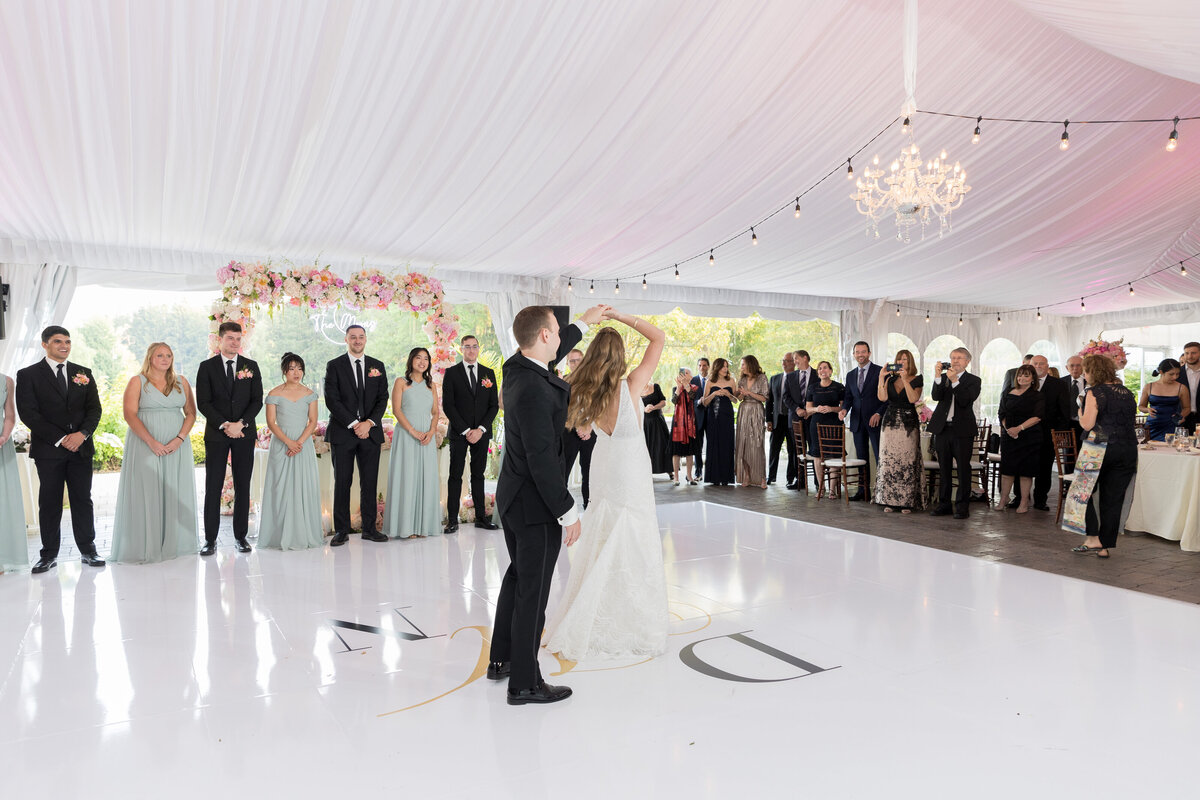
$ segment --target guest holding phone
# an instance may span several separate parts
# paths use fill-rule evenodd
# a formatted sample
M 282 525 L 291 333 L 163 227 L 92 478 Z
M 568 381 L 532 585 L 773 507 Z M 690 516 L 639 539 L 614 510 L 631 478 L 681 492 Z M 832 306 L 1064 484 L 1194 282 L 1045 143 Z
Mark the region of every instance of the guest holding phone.
M 879 372 L 875 387 L 877 403 L 887 404 L 881 427 L 880 452 L 874 499 L 887 512 L 899 511 L 906 514 L 923 506 L 924 493 L 922 489 L 924 474 L 919 420 L 915 405 L 920 398 L 924 380 L 917 370 L 915 359 L 909 350 L 899 350 L 893 362 Z

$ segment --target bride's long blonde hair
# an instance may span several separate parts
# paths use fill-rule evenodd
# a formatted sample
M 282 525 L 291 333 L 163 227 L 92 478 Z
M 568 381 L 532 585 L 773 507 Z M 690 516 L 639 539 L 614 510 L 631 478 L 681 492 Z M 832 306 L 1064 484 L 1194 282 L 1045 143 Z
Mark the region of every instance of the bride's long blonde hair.
M 616 395 L 627 368 L 626 352 L 622 337 L 614 328 L 606 327 L 599 330 L 580 363 L 565 379 L 572 385 L 566 425 L 570 429 L 586 428 L 602 415 Z

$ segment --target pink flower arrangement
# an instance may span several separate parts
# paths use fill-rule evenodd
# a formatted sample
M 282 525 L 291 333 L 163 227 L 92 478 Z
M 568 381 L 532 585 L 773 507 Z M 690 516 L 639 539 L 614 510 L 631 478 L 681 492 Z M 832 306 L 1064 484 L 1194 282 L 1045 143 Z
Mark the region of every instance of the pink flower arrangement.
M 473 498 L 468 495 L 461 503 L 459 517 L 459 522 L 469 522 L 475 520 L 474 505 Z M 484 517 L 490 517 L 494 513 L 495 499 L 494 493 L 486 493 L 485 498 Z
M 1127 362 L 1127 355 L 1123 347 L 1123 339 L 1110 342 L 1099 338 L 1089 340 L 1079 352 L 1079 356 L 1094 355 L 1102 355 L 1112 359 L 1119 369 L 1123 369 Z
M 269 449 L 271 441 L 273 437 L 271 431 L 265 426 L 257 431 L 255 446 L 260 449 Z
M 922 425 L 926 423 L 932 418 L 933 412 L 926 403 L 925 399 L 923 397 L 916 406 L 919 421 Z
M 72 382 L 76 384 L 76 385 L 85 386 L 91 382 L 87 375 L 83 373 L 76 373 L 72 378 Z

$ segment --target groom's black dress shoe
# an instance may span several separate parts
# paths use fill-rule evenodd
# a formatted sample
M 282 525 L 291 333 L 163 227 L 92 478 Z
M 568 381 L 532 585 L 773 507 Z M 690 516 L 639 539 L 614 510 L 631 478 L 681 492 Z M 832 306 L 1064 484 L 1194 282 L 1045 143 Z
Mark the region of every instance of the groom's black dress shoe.
M 444 529 L 444 534 L 450 534 L 458 532 L 459 526 L 458 522 L 454 521 L 447 524 Z
M 235 539 L 235 547 L 238 552 L 243 553 L 249 553 L 252 549 L 246 540 L 242 539 Z
M 490 680 L 498 681 L 509 677 L 510 673 L 510 662 L 489 662 L 487 669 L 486 677 Z
M 500 527 L 489 520 L 476 520 L 475 525 L 476 528 L 486 530 L 498 530 Z
M 864 492 L 858 492 L 848 497 L 848 501 L 853 502 L 860 501 L 864 500 Z
M 384 542 L 390 541 L 387 536 L 377 531 L 364 531 L 362 534 L 363 541 Z
M 38 574 L 46 572 L 51 568 L 57 566 L 57 561 L 54 559 L 40 558 L 31 569 L 32 574 Z
M 81 562 L 86 565 L 94 567 L 104 567 L 106 562 L 95 553 L 89 554 L 81 554 Z
M 508 705 L 520 705 L 530 703 L 551 703 L 563 700 L 572 695 L 572 691 L 569 687 L 549 685 L 542 680 L 536 688 L 519 690 L 508 689 L 507 699 Z
M 348 533 L 340 532 L 334 535 L 329 544 L 334 547 L 344 545 L 348 540 Z
M 204 556 L 210 556 L 215 554 L 216 550 L 216 545 L 215 541 L 211 542 L 206 542 L 205 544 L 199 552 L 199 555 Z

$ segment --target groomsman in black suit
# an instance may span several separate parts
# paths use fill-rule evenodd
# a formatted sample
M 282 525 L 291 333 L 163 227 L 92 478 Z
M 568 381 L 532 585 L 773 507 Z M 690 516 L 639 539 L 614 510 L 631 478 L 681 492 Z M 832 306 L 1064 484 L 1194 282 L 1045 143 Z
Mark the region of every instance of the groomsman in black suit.
M 689 382 L 698 389 L 694 394 L 695 425 L 697 441 L 696 445 L 697 449 L 695 458 L 696 470 L 695 476 L 697 481 L 702 480 L 703 470 L 704 437 L 707 407 L 702 401 L 709 378 L 710 363 L 708 357 L 700 357 L 697 363 L 697 373 Z
M 1030 363 L 1037 373 L 1039 390 L 1044 397 L 1045 415 L 1041 420 L 1042 440 L 1034 483 L 1033 496 L 1033 506 L 1036 510 L 1049 511 L 1048 501 L 1055 454 L 1052 435 L 1053 431 L 1072 430 L 1070 398 L 1068 386 L 1059 379 L 1050 376 L 1048 358 L 1037 354 Z
M 106 563 L 96 553 L 93 508 L 91 496 L 93 448 L 92 436 L 102 414 L 97 388 L 90 369 L 67 361 L 71 348 L 70 333 L 60 326 L 49 326 L 40 335 L 46 358 L 18 371 L 15 389 L 16 408 L 21 419 L 31 432 L 29 454 L 35 463 L 40 484 L 38 503 L 42 546 L 39 559 L 31 570 L 33 574 L 43 573 L 56 565 L 60 546 L 60 530 L 64 484 L 70 501 L 73 535 L 83 563 L 100 568 Z
M 785 377 L 783 384 L 783 404 L 787 410 L 789 430 L 796 421 L 804 421 L 808 419 L 807 404 L 807 391 L 819 379 L 815 370 L 810 367 L 810 355 L 805 349 L 794 351 L 793 357 L 796 369 Z M 787 485 L 789 489 L 800 490 L 799 482 L 797 480 Z
M 492 680 L 508 679 L 508 704 L 553 703 L 571 696 L 571 688 L 544 683 L 537 660 L 550 585 L 562 543 L 573 544 L 580 535 L 579 512 L 566 486 L 562 445 L 571 386 L 554 373 L 554 364 L 580 341 L 588 326 L 601 321 L 607 306 L 592 307 L 573 325 L 562 325 L 568 309 L 537 306 L 524 308 L 514 318 L 513 331 L 520 350 L 504 363 L 506 418 L 504 461 L 495 496 L 510 560 L 497 602 L 487 675 Z
M 251 548 L 247 541 L 251 478 L 257 429 L 255 420 L 263 405 L 263 389 L 261 373 L 256 362 L 240 355 L 243 332 L 239 323 L 223 322 L 218 329 L 218 354 L 200 363 L 195 382 L 196 407 L 205 418 L 205 480 L 204 517 L 205 544 L 200 551 L 201 556 L 214 555 L 220 523 L 220 508 L 227 461 L 231 464 L 234 496 L 232 525 L 237 552 L 250 552 Z
M 870 346 L 864 341 L 859 341 L 854 344 L 853 353 L 857 366 L 845 378 L 845 396 L 839 416 L 843 421 L 850 414 L 850 425 L 857 457 L 867 462 L 864 468 L 863 486 L 871 486 L 868 442 L 878 465 L 881 429 L 880 424 L 888 406 L 887 401 L 878 401 L 878 382 L 881 369 L 879 365 L 872 363 Z M 864 500 L 864 490 L 860 487 L 858 491 L 849 497 L 850 502 Z
M 463 360 L 446 370 L 443 381 L 442 404 L 447 417 L 450 457 L 447 491 L 447 524 L 444 530 L 446 534 L 457 533 L 463 471 L 468 451 L 471 463 L 470 486 L 475 512 L 475 527 L 487 530 L 499 529 L 485 514 L 485 471 L 492 434 L 492 426 L 499 409 L 495 372 L 478 362 L 479 342 L 475 336 L 467 335 L 461 341 Z
M 942 361 L 935 362 L 933 386 L 931 396 L 937 405 L 927 426 L 928 431 L 934 435 L 934 442 L 939 464 L 939 501 L 930 512 L 934 517 L 951 513 L 951 490 L 953 471 L 957 469 L 958 485 L 953 504 L 953 518 L 968 519 L 971 484 L 971 462 L 977 427 L 973 404 L 978 399 L 981 388 L 981 379 L 966 371 L 972 357 L 967 348 L 957 348 L 951 352 L 949 369 L 945 369 Z
M 383 442 L 382 417 L 387 407 L 388 387 L 384 362 L 365 355 L 366 329 L 356 324 L 346 328 L 347 354 L 327 361 L 324 383 L 324 399 L 330 414 L 326 437 L 330 447 L 334 472 L 333 536 L 330 543 L 334 547 L 347 543 L 351 525 L 350 497 L 355 463 L 358 467 L 363 541 L 387 542 L 389 537 L 377 531 L 377 489 L 379 460 Z
M 581 492 L 583 500 L 583 506 L 586 510 L 590 500 L 590 467 L 592 455 L 597 439 L 589 432 L 586 438 L 581 438 L 577 431 L 570 431 L 564 432 L 563 443 L 565 462 L 565 474 L 568 479 L 577 457 L 581 468 Z M 573 349 L 565 356 L 570 371 L 574 371 L 582 361 L 584 353 L 577 349 Z
M 769 451 L 768 485 L 776 482 L 779 460 L 779 450 L 781 443 L 786 447 L 787 464 L 786 468 L 787 484 L 789 488 L 796 482 L 798 472 L 796 464 L 794 441 L 792 430 L 788 422 L 788 410 L 783 401 L 783 385 L 787 375 L 794 371 L 795 363 L 793 351 L 784 354 L 781 362 L 783 371 L 770 377 L 766 413 L 768 429 L 771 433 Z

